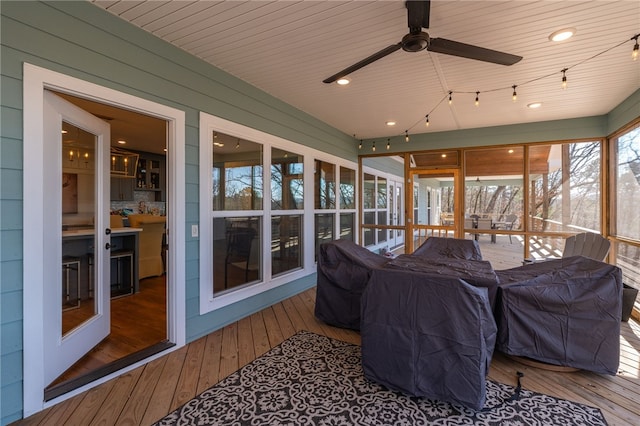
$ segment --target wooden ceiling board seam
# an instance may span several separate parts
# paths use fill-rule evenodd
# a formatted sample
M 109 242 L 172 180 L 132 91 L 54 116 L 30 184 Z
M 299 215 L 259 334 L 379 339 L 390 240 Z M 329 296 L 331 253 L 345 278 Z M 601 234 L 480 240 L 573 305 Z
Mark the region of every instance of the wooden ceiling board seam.
M 152 33 L 149 27 L 153 28 L 154 23 L 161 19 L 163 19 L 176 11 L 193 2 L 176 2 L 172 0 L 169 1 L 160 1 L 158 7 L 138 17 L 131 22 L 148 32 Z
M 237 7 L 241 6 L 241 3 L 235 2 L 218 2 L 205 9 L 183 20 L 174 21 L 165 27 L 163 31 L 162 38 L 171 43 L 181 46 L 180 39 L 191 37 L 195 34 L 205 31 L 210 32 L 217 22 L 213 19 L 232 11 Z
M 162 6 L 166 2 L 156 1 L 142 1 L 135 6 L 120 14 L 118 16 L 128 21 L 133 22 L 142 16 L 151 12 Z
M 145 25 L 144 29 L 161 38 L 172 32 L 176 26 L 181 26 L 183 20 L 187 20 L 194 16 L 204 12 L 209 9 L 214 8 L 216 4 L 212 4 L 206 1 L 196 1 L 194 2 L 184 3 L 182 8 L 176 8 L 169 13 Z
M 144 0 L 140 1 L 132 0 L 120 1 L 111 4 L 111 5 L 107 6 L 107 10 L 111 13 L 117 16 L 120 16 L 127 11 L 133 8 L 139 4 L 144 3 Z
M 310 39 L 315 40 L 314 34 L 310 34 L 305 28 L 304 32 L 304 36 L 300 38 L 303 40 L 308 40 Z M 217 52 L 222 53 L 226 50 L 233 50 L 236 48 L 232 45 L 227 45 L 221 50 Z M 341 21 L 337 24 L 331 24 L 337 26 L 335 27 L 340 28 L 344 27 L 344 22 L 348 21 Z M 320 30 L 323 31 L 328 32 L 333 35 L 330 28 L 324 28 Z M 302 21 L 296 21 L 295 26 L 298 27 Z M 261 40 L 270 40 L 271 37 L 264 37 L 266 38 L 261 38 Z M 295 29 L 291 31 L 292 35 L 295 35 Z M 281 30 L 283 26 L 279 26 L 281 27 L 275 30 Z M 272 37 L 280 36 L 282 34 L 278 34 Z M 272 44 L 277 45 L 277 42 Z M 323 37 L 323 43 L 325 40 Z M 297 37 L 294 38 L 297 39 Z

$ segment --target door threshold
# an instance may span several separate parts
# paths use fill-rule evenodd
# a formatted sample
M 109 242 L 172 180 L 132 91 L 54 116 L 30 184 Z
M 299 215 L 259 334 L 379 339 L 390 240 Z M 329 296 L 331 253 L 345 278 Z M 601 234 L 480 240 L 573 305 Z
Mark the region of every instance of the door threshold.
M 81 387 L 149 357 L 175 346 L 175 343 L 165 340 L 155 344 L 139 351 L 126 356 L 80 376 L 52 386 L 45 388 L 44 393 L 44 400 L 49 401 L 71 391 Z

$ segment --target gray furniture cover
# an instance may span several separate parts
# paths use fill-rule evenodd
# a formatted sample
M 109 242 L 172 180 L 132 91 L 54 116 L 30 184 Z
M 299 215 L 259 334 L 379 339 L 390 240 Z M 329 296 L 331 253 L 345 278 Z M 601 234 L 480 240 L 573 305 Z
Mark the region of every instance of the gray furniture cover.
M 413 255 L 400 255 L 386 264 L 384 268 L 389 268 L 403 270 L 410 270 L 427 274 L 435 278 L 439 277 L 458 278 L 462 279 L 467 283 L 477 287 L 483 287 L 488 289 L 488 296 L 492 309 L 494 308 L 499 280 L 490 262 L 479 260 L 469 260 L 457 258 L 416 256 L 414 253 Z M 474 242 L 470 240 L 465 241 Z
M 391 389 L 410 395 L 457 403 L 476 410 L 483 408 L 486 395 L 486 377 L 493 353 L 496 335 L 496 328 L 486 289 L 472 286 L 460 279 L 448 277 L 437 277 L 417 272 L 384 268 L 374 270 L 362 297 L 362 319 L 361 323 L 362 361 L 365 376 Z
M 412 253 L 412 255 L 430 258 L 447 258 L 473 260 L 483 260 L 478 242 L 474 240 L 470 240 L 454 238 L 434 237 L 429 237 L 425 242 Z
M 315 316 L 330 325 L 357 330 L 360 330 L 360 299 L 363 291 L 369 280 L 372 270 L 383 267 L 390 259 L 372 252 L 348 240 L 335 240 L 320 245 L 318 257 Z
M 619 364 L 622 281 L 620 268 L 612 265 L 580 256 L 559 259 L 530 264 L 520 267 L 497 272 L 500 282 L 496 315 L 498 328 L 497 349 L 508 354 L 526 357 L 551 364 L 573 367 L 600 373 L 615 375 Z

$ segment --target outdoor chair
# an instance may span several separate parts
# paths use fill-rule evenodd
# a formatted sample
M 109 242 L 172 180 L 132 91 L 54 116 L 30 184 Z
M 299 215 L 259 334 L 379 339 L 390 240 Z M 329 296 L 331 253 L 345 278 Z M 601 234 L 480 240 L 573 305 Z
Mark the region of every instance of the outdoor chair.
M 610 241 L 599 234 L 587 232 L 585 233 L 577 234 L 566 239 L 562 257 L 564 258 L 579 255 L 600 261 L 604 261 L 610 249 Z
M 513 230 L 514 225 L 518 218 L 518 216 L 514 214 L 510 214 L 505 217 L 505 225 L 504 229 L 507 230 Z M 512 242 L 512 236 L 513 235 L 509 234 L 510 245 Z
M 599 234 L 588 232 L 577 234 L 567 238 L 565 244 L 561 258 L 565 258 L 580 255 L 592 259 L 600 261 L 604 261 L 606 258 L 610 249 L 610 241 Z M 539 259 L 528 258 L 524 259 L 523 264 L 527 264 L 554 259 L 553 256 L 549 258 Z
M 477 228 L 479 232 L 476 234 L 476 238 L 475 238 L 477 241 L 481 230 L 489 230 L 493 229 L 493 223 L 492 219 L 488 218 L 479 218 L 477 221 Z M 496 238 L 495 234 L 491 234 L 491 242 L 494 243 L 496 242 Z

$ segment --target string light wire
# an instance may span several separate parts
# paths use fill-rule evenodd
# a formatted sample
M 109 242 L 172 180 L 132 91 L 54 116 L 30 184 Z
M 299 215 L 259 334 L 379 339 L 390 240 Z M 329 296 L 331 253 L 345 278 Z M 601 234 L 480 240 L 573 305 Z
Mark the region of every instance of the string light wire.
M 609 52 L 630 41 L 635 41 L 632 54 L 635 61 L 639 50 L 638 41 L 640 34 L 637 34 L 632 37 L 591 56 L 570 66 L 563 68 L 561 71 L 565 77 L 566 72 L 574 68 Z M 429 116 L 439 107 L 441 103 L 448 99 L 449 106 L 453 104 L 453 94 L 476 94 L 476 102 L 479 103 L 479 95 L 480 91 L 459 91 L 449 90 L 425 116 L 425 126 L 429 127 Z M 481 91 L 484 93 L 490 93 L 509 89 L 513 89 L 512 100 L 516 101 L 516 87 L 520 87 L 526 85 L 557 75 L 555 70 L 554 72 L 531 79 L 517 85 L 516 84 L 509 86 L 495 88 Z M 423 122 L 423 118 L 421 118 L 417 121 L 405 131 L 405 141 L 409 137 L 408 132 L 417 126 L 419 123 Z M 373 141 L 372 150 L 375 151 L 375 141 Z M 567 79 L 563 78 L 563 84 Z

